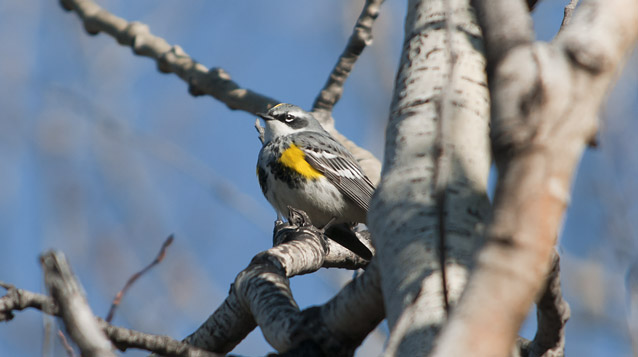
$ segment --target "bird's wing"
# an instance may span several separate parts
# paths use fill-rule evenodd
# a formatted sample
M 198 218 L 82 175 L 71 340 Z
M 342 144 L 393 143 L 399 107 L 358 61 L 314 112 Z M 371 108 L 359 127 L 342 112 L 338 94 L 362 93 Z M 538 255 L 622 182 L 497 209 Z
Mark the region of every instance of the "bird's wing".
M 343 194 L 350 199 L 367 212 L 370 200 L 374 190 L 374 186 L 367 176 L 363 172 L 361 168 L 352 155 L 340 144 L 329 135 L 316 132 L 306 132 L 298 134 L 295 140 L 295 144 L 304 152 L 306 160 L 312 167 L 327 177 L 339 190 Z

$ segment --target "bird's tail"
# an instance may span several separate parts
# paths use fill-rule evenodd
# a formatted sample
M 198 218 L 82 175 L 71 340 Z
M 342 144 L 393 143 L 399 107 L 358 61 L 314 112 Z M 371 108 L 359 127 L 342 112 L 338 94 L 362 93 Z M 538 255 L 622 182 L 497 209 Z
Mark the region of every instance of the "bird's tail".
M 342 223 L 332 225 L 327 229 L 325 233 L 328 237 L 344 247 L 350 250 L 362 258 L 370 261 L 373 255 L 369 248 L 364 244 L 360 240 L 353 230 L 351 224 Z

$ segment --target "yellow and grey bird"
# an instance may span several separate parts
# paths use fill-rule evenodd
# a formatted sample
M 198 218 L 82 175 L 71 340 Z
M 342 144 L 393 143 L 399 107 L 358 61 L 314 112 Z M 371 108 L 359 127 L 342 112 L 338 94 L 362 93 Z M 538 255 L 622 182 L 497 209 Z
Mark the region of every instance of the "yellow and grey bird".
M 374 186 L 350 152 L 332 137 L 311 114 L 294 105 L 283 103 L 272 108 L 266 113 L 257 113 L 265 121 L 264 144 L 259 154 L 257 172 L 262 192 L 277 212 L 284 217 L 288 217 L 288 206 L 305 211 L 316 228 L 321 228 L 330 222 L 330 228 L 326 231 L 326 235 L 363 258 L 370 260 L 373 254 L 356 236 L 352 230 L 353 226 L 358 223 L 366 223 L 367 213 Z

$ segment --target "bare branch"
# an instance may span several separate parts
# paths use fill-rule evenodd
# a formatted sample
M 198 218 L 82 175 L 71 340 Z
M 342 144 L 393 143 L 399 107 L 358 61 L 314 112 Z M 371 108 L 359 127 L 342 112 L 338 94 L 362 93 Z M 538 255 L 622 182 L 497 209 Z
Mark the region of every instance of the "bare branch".
M 380 7 L 384 0 L 366 0 L 363 9 L 356 22 L 352 33 L 344 50 L 340 56 L 327 81 L 314 102 L 312 111 L 324 111 L 331 112 L 334 106 L 340 98 L 343 92 L 343 86 L 358 58 L 364 49 L 372 43 L 372 26 L 379 13 Z
M 45 295 L 35 293 L 17 288 L 13 285 L 2 282 L 0 282 L 0 286 L 6 289 L 7 293 L 0 300 L 0 322 L 11 320 L 14 316 L 12 311 L 20 311 L 29 308 L 35 308 L 51 315 L 58 315 L 59 311 L 57 306 L 51 298 Z
M 590 0 L 582 3 L 569 26 L 550 44 L 531 43 L 517 20 L 526 20 L 522 10 L 507 12 L 507 4 L 517 4 L 517 1 L 475 1 L 487 43 L 488 57 L 494 70 L 489 81 L 492 98 L 492 141 L 499 174 L 494 203 L 493 217 L 487 231 L 487 244 L 477 257 L 477 266 L 460 302 L 438 340 L 434 356 L 472 355 L 477 356 L 507 356 L 511 352 L 516 335 L 531 304 L 543 286 L 544 279 L 551 266 L 551 260 L 564 211 L 569 201 L 571 181 L 582 152 L 597 130 L 597 112 L 615 73 L 638 36 L 638 3 L 632 0 Z M 518 42 L 501 38 L 504 32 L 518 33 Z M 511 20 L 496 24 L 491 21 L 508 18 Z M 490 329 L 484 329 L 485 321 L 490 321 Z
M 488 135 L 489 99 L 484 69 L 485 63 L 481 34 L 468 1 L 451 1 L 447 11 L 445 1 L 426 1 L 410 0 L 408 4 L 402 55 L 396 80 L 390 120 L 386 132 L 384 175 L 372 199 L 367 222 L 378 251 L 375 257 L 383 268 L 380 272 L 387 317 L 391 333 L 385 355 L 427 355 L 433 345 L 436 335 L 447 319 L 445 301 L 453 308 L 464 289 L 477 248 L 481 246 L 483 222 L 490 212 L 486 191 L 490 162 Z M 450 23 L 447 14 L 453 14 L 454 18 Z M 451 65 L 454 55 L 459 59 Z
M 346 348 L 349 352 L 354 353 L 354 349 L 359 346 L 366 337 L 385 317 L 385 312 L 379 274 L 379 268 L 377 261 L 373 259 L 364 272 L 355 278 L 327 303 L 316 308 L 319 319 L 309 320 L 306 329 L 310 331 L 318 331 L 313 336 L 313 340 L 319 343 L 326 354 L 336 356 L 341 355 L 341 349 Z M 322 329 L 318 324 L 319 320 L 328 332 L 319 333 Z M 307 309 L 303 314 L 308 314 Z
M 186 343 L 178 341 L 166 336 L 148 334 L 120 327 L 114 326 L 103 320 L 96 318 L 96 322 L 115 346 L 122 351 L 124 351 L 129 348 L 137 348 L 146 350 L 163 355 L 197 356 L 216 357 L 221 355 L 210 352 L 191 346 Z M 0 285 L 8 289 L 7 294 L 0 299 L 0 316 L 13 316 L 12 311 L 20 311 L 26 308 L 35 308 L 47 314 L 59 316 L 60 312 L 59 308 L 51 297 L 21 289 L 18 289 L 8 284 L 0 282 Z
M 119 350 L 124 351 L 130 348 L 144 349 L 160 355 L 167 356 L 210 357 L 221 357 L 225 355 L 203 350 L 190 345 L 167 336 L 155 335 L 140 332 L 121 327 L 117 327 L 110 324 L 103 320 L 98 318 L 98 323 L 108 337 Z
M 136 55 L 148 57 L 156 61 L 159 70 L 164 73 L 174 73 L 189 84 L 189 92 L 194 96 L 208 94 L 226 104 L 231 109 L 240 109 L 254 114 L 279 103 L 273 99 L 241 87 L 231 79 L 230 75 L 221 68 L 214 68 L 210 70 L 187 55 L 182 48 L 176 45 L 171 46 L 164 39 L 151 34 L 147 25 L 137 22 L 129 22 L 108 12 L 90 0 L 60 0 L 65 9 L 75 11 L 83 21 L 86 31 L 93 35 L 104 32 L 117 40 L 119 44 L 131 47 Z
M 72 347 L 69 343 L 66 337 L 62 331 L 58 329 L 57 335 L 59 338 L 66 352 L 68 357 L 76 357 L 75 352 Z
M 112 304 L 105 320 L 108 322 L 111 322 L 115 312 L 120 303 L 123 296 L 126 292 L 135 282 L 139 278 L 147 272 L 153 267 L 158 264 L 164 259 L 166 250 L 170 245 L 173 241 L 174 237 L 171 234 L 165 241 L 162 245 L 160 251 L 154 260 L 148 265 L 140 271 L 132 275 L 126 283 L 124 287 L 118 292 L 113 300 Z
M 247 268 L 238 275 L 224 303 L 192 334 L 184 340 L 188 343 L 212 351 L 227 353 L 248 334 L 256 325 L 260 326 L 267 341 L 280 352 L 288 351 L 294 347 L 311 348 L 317 344 L 302 344 L 306 341 L 321 339 L 339 339 L 307 328 L 310 324 L 323 324 L 320 319 L 321 315 L 300 312 L 289 288 L 288 277 L 313 272 L 327 264 L 338 265 L 341 258 L 344 265 L 362 266 L 363 262 L 351 252 L 345 254 L 345 248 L 326 242 L 322 232 L 311 225 L 305 213 L 291 209 L 290 223 L 279 222 L 275 228 L 274 241 L 276 246 L 255 256 Z M 350 288 L 350 294 L 364 290 L 370 291 L 374 286 L 370 280 L 376 276 L 371 272 L 364 282 Z M 361 341 L 351 338 L 344 341 L 340 348 L 356 348 Z M 359 302 L 370 301 L 380 309 L 377 303 L 381 295 L 371 293 L 369 298 Z M 375 320 L 377 325 L 378 314 L 368 312 L 364 321 Z M 370 304 L 362 304 L 355 311 L 369 308 Z M 343 306 L 342 296 L 334 304 Z M 357 331 L 366 330 L 365 336 L 370 322 Z M 332 307 L 327 310 L 332 311 L 336 308 Z M 331 251 L 337 249 L 336 254 Z M 326 331 L 331 331 L 329 326 Z
M 87 32 L 94 35 L 102 31 L 117 40 L 120 45 L 131 47 L 136 55 L 148 57 L 156 61 L 159 70 L 164 73 L 174 73 L 189 84 L 189 92 L 195 96 L 206 94 L 211 96 L 225 104 L 231 109 L 239 109 L 253 114 L 264 111 L 281 102 L 274 99 L 239 86 L 224 69 L 220 68 L 209 69 L 194 60 L 178 45 L 171 46 L 163 38 L 153 35 L 147 25 L 139 22 L 129 22 L 108 12 L 91 0 L 60 0 L 63 7 L 67 10 L 76 12 L 81 19 Z M 359 160 L 366 174 L 375 182 L 379 175 L 380 163 L 371 153 L 359 147 L 339 133 L 335 128 L 330 115 L 316 115 L 328 132 L 350 150 L 353 155 Z M 367 24 L 372 18 L 361 23 Z M 369 10 L 372 15 L 374 10 Z
M 563 299 L 560 281 L 560 258 L 557 252 L 555 251 L 551 270 L 547 278 L 546 284 L 543 293 L 537 303 L 537 332 L 533 340 L 522 346 L 521 356 L 526 357 L 531 357 L 550 356 L 555 357 L 564 356 L 565 344 L 565 325 L 570 316 L 569 304 Z
M 503 0 L 484 1 L 480 0 L 470 0 L 476 12 L 482 29 L 485 42 L 488 78 L 491 77 L 494 68 L 500 62 L 507 52 L 520 45 L 530 44 L 534 38 L 531 16 L 521 1 Z
M 94 316 L 87 302 L 81 287 L 75 278 L 66 259 L 62 253 L 50 251 L 41 256 L 41 261 L 45 277 L 45 283 L 51 295 L 59 307 L 59 315 L 64 322 L 65 327 L 73 341 L 78 345 L 83 356 L 115 356 L 112 350 L 112 345 L 98 325 Z

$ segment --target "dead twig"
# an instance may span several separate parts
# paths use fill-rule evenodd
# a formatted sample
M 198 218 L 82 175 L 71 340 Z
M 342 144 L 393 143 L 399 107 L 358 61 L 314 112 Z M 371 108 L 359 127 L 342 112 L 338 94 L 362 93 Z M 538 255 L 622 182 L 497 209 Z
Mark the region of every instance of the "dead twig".
M 379 13 L 380 7 L 384 0 L 366 0 L 363 9 L 356 22 L 352 33 L 344 50 L 340 56 L 327 81 L 314 102 L 312 111 L 320 110 L 330 112 L 343 93 L 343 87 L 355 63 L 365 47 L 372 43 L 372 26 Z
M 127 291 L 133 284 L 139 278 L 164 259 L 166 253 L 166 249 L 171 245 L 174 239 L 174 235 L 170 235 L 164 242 L 158 254 L 152 262 L 144 268 L 130 277 L 123 288 L 117 293 L 112 303 L 106 318 L 105 320 L 110 323 L 114 316 L 115 312 L 121 301 L 124 295 Z

